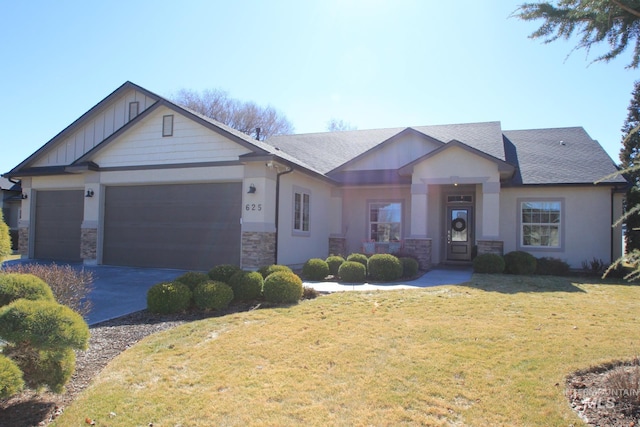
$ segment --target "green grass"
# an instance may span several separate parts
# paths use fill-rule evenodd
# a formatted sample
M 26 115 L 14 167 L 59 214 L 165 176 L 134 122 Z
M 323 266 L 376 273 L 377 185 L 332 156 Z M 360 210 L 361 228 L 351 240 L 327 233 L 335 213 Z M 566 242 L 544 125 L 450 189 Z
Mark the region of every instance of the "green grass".
M 589 284 L 582 281 L 551 277 L 522 277 L 495 275 L 475 275 L 466 286 L 445 286 L 416 290 L 333 294 L 285 308 L 259 310 L 195 322 L 147 338 L 115 359 L 55 424 L 59 426 L 82 426 L 88 416 L 99 426 L 145 426 L 152 422 L 154 426 L 335 425 L 460 425 L 561 426 L 582 424 L 565 400 L 565 377 L 572 371 L 615 359 L 627 359 L 639 354 L 640 336 L 638 305 L 640 286 L 610 283 Z

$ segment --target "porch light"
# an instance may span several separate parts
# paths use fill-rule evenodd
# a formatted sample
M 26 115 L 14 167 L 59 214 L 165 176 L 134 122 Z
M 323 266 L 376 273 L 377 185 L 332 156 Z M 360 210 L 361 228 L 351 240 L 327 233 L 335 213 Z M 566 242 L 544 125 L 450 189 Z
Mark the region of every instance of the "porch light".
M 249 189 L 247 193 L 249 194 L 253 194 L 256 193 L 256 188 L 254 184 L 252 184 L 254 183 L 250 184 Z
M 94 191 L 92 189 L 88 189 L 85 196 L 86 198 L 90 198 L 94 196 Z
M 23 200 L 28 199 L 28 195 L 26 193 L 22 193 L 21 195 L 21 199 Z

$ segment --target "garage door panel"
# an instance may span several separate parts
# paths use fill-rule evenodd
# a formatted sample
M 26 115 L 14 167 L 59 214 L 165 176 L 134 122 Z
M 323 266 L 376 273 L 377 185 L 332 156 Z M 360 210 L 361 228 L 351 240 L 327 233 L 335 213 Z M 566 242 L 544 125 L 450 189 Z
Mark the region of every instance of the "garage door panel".
M 164 267 L 206 270 L 220 263 L 240 264 L 240 225 L 242 188 L 241 183 L 222 183 L 218 184 L 183 184 L 163 186 L 110 187 L 106 189 L 104 247 L 103 262 L 107 264 Z
M 38 191 L 36 196 L 34 258 L 76 262 L 81 260 L 80 252 L 81 240 L 81 227 L 84 211 L 84 199 L 82 190 L 66 190 L 62 191 Z

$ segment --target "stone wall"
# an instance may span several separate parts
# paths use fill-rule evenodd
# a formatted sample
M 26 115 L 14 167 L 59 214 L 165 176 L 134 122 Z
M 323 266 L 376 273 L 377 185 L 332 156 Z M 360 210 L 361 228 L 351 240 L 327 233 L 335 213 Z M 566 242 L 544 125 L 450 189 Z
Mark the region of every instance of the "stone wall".
M 487 253 L 491 253 L 503 256 L 503 249 L 504 243 L 503 241 L 485 240 L 477 240 L 477 254 L 479 255 Z
M 93 228 L 81 228 L 81 258 L 85 261 L 95 261 L 97 258 L 97 229 Z
M 432 257 L 431 253 L 432 249 L 432 240 L 427 238 L 413 239 L 410 238 L 405 240 L 403 252 L 413 255 L 418 259 L 420 269 L 425 271 L 430 269 L 432 266 Z
M 19 237 L 18 238 L 18 253 L 24 257 L 28 257 L 29 253 L 29 227 L 19 228 L 18 233 Z
M 329 255 L 337 255 L 345 257 L 349 254 L 346 253 L 346 238 L 342 237 L 329 237 Z
M 272 232 L 242 232 L 242 247 L 241 268 L 249 270 L 255 270 L 263 266 L 275 263 L 276 233 Z

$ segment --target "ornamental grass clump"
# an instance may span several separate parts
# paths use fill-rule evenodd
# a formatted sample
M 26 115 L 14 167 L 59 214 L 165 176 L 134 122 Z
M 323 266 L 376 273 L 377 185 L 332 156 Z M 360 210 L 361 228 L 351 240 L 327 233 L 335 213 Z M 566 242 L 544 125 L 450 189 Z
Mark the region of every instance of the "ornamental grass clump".
M 147 308 L 150 312 L 162 314 L 176 313 L 186 311 L 190 306 L 192 298 L 192 292 L 187 285 L 177 282 L 163 282 L 155 285 L 150 288 L 147 293 Z
M 270 274 L 265 280 L 263 288 L 263 296 L 267 302 L 278 303 L 295 303 L 299 301 L 303 294 L 303 288 L 302 281 L 298 276 L 291 272 L 282 271 Z
M 369 258 L 367 270 L 370 278 L 374 280 L 383 281 L 391 281 L 396 280 L 402 277 L 403 270 L 402 265 L 398 258 L 390 254 L 374 254 Z
M 344 258 L 340 256 L 333 256 L 333 255 L 328 257 L 325 261 L 326 261 L 329 267 L 329 274 L 333 276 L 338 276 L 338 270 L 341 265 L 341 264 L 345 262 Z
M 239 266 L 230 264 L 223 264 L 213 267 L 208 273 L 210 280 L 223 282 L 228 283 L 232 276 L 237 273 L 243 271 Z
M 354 261 L 345 261 L 340 267 L 338 273 L 340 280 L 344 282 L 355 283 L 363 283 L 366 279 L 366 267 L 362 263 Z
M 475 273 L 488 274 L 499 274 L 504 272 L 505 266 L 505 262 L 502 256 L 496 254 L 490 253 L 487 253 L 476 256 L 473 261 L 473 268 Z
M 519 275 L 531 275 L 535 273 L 537 265 L 536 257 L 524 251 L 513 251 L 508 253 L 504 256 L 505 266 L 505 273 Z
M 234 274 L 230 279 L 228 283 L 231 288 L 232 288 L 234 296 L 234 301 L 248 301 L 257 299 L 261 297 L 264 279 L 260 273 L 253 271 L 254 272 L 245 271 L 241 271 Z
M 234 298 L 234 294 L 232 288 L 224 282 L 214 281 L 209 281 L 197 285 L 193 293 L 193 300 L 195 305 L 199 308 L 205 310 L 222 310 L 227 308 L 229 304 Z
M 305 279 L 318 281 L 323 280 L 329 275 L 329 266 L 327 262 L 321 259 L 317 258 L 312 258 L 307 261 L 303 266 L 302 270 L 302 274 Z

